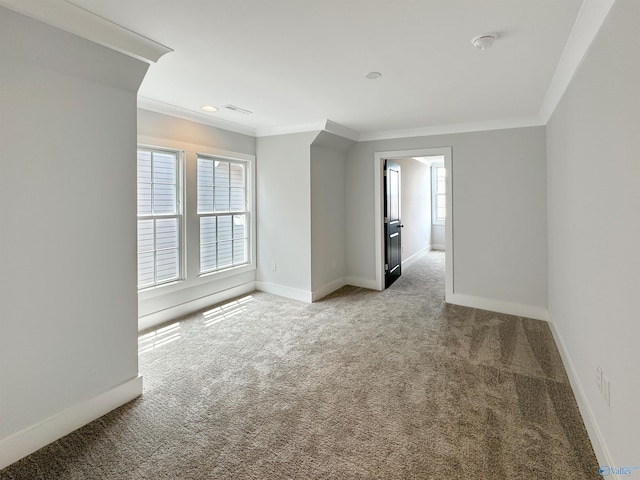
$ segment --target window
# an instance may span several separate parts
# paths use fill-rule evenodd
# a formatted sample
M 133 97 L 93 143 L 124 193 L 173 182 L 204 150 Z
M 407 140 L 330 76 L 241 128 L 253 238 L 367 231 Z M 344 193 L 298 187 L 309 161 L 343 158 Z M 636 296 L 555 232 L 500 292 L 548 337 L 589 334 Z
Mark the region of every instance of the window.
M 182 278 L 181 254 L 183 217 L 182 216 L 180 178 L 180 153 L 175 151 L 140 148 L 137 155 L 137 178 L 138 288 L 145 288 L 175 281 Z
M 249 263 L 249 229 L 248 166 L 249 162 L 199 155 L 197 161 L 197 212 L 199 220 L 200 254 L 199 269 L 201 274 L 213 272 Z
M 432 167 L 432 225 L 444 225 L 446 217 L 446 170 L 442 164 L 433 164 Z

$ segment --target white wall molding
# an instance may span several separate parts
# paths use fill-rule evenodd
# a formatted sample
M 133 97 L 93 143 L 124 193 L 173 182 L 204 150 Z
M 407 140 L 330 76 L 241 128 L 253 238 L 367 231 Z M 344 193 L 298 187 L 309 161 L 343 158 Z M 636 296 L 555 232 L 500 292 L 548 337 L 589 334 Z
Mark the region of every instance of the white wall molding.
M 414 264 L 422 258 L 432 249 L 430 244 L 428 246 L 402 261 L 402 268 L 407 268 Z
M 260 137 L 316 131 L 326 131 L 350 140 L 358 142 L 428 136 L 496 130 L 537 126 L 542 126 L 546 123 L 538 116 L 515 118 L 477 122 L 473 122 L 461 124 L 422 127 L 410 129 L 361 133 L 343 126 L 330 120 L 326 120 L 308 124 L 261 128 L 255 129 L 255 136 Z
M 263 128 L 257 128 L 255 134 L 256 137 L 264 137 L 311 132 L 319 132 L 324 130 L 326 125 L 326 121 L 320 121 L 308 124 L 292 125 Z
M 275 127 L 259 128 L 255 130 L 255 137 L 264 137 L 277 135 L 281 135 L 310 132 L 319 131 L 317 132 L 323 131 L 354 141 L 358 141 L 360 137 L 360 133 L 330 120 L 326 119 L 324 120 L 307 124 L 292 125 Z
M 584 0 L 555 71 L 542 104 L 539 115 L 544 125 L 548 122 L 582 62 L 609 12 L 615 0 Z
M 384 286 L 384 240 L 383 207 L 383 165 L 385 159 L 403 158 L 412 157 L 443 156 L 448 174 L 446 179 L 447 183 L 446 208 L 449 213 L 445 231 L 446 256 L 445 261 L 445 284 L 446 298 L 453 294 L 454 288 L 454 267 L 453 234 L 454 212 L 453 205 L 454 191 L 452 187 L 454 173 L 451 147 L 427 147 L 423 148 L 403 150 L 374 152 L 373 159 L 374 181 L 374 261 L 376 290 L 382 290 Z
M 617 465 L 613 460 L 595 420 L 595 418 L 590 407 L 565 343 L 552 318 L 549 314 L 549 325 L 563 363 L 589 437 L 598 461 L 601 466 L 612 466 Z M 620 477 L 613 472 L 606 478 L 619 479 Z
M 481 297 L 457 293 L 454 293 L 447 297 L 447 302 L 452 304 L 485 310 L 501 313 L 530 318 L 545 321 L 549 321 L 549 315 L 547 309 L 543 307 L 522 304 L 500 300 Z
M 254 137 L 256 136 L 256 130 L 250 127 L 199 112 L 194 111 L 174 105 L 142 96 L 138 95 L 137 100 L 137 104 L 138 108 L 179 118 L 218 128 L 237 133 L 248 135 Z
M 325 122 L 325 125 L 323 129 L 325 131 L 344 138 L 354 141 L 358 141 L 360 137 L 360 133 L 337 123 L 327 119 Z
M 37 20 L 132 57 L 150 63 L 155 63 L 164 55 L 174 50 L 80 7 L 69 0 L 0 0 L 0 5 Z
M 356 277 L 341 277 L 311 292 L 306 291 L 267 282 L 256 281 L 256 290 L 308 303 L 317 301 L 336 290 L 347 285 L 374 290 L 379 290 L 375 281 L 373 280 Z
M 215 304 L 226 301 L 232 298 L 250 293 L 256 290 L 256 282 L 250 282 L 224 290 L 202 297 L 156 312 L 138 318 L 138 330 L 141 331 L 181 317 Z
M 98 418 L 134 399 L 142 394 L 142 377 L 138 376 L 92 398 L 75 405 L 38 423 L 16 433 L 0 441 L 0 469 L 9 465 Z
M 214 116 L 205 114 L 199 111 L 194 111 L 175 105 L 139 95 L 137 98 L 138 108 L 176 117 L 238 133 L 252 136 L 256 138 L 310 132 L 326 132 L 353 141 L 359 141 L 360 133 L 350 129 L 328 119 L 308 124 L 291 125 L 263 128 L 255 128 L 233 122 Z M 0 4 L 5 1 L 0 0 Z
M 431 246 L 430 244 L 430 249 L 433 250 L 441 251 L 445 251 L 445 245 L 439 244 L 432 244 Z
M 372 279 L 360 278 L 362 277 L 347 276 L 345 279 L 345 284 L 357 287 L 380 291 L 381 290 L 378 285 L 376 280 Z
M 527 127 L 544 125 L 541 119 L 537 116 L 516 118 L 459 124 L 424 127 L 401 130 L 370 132 L 362 133 L 359 138 L 359 142 L 369 141 L 393 139 L 416 137 L 463 133 L 506 129 Z
M 312 302 L 319 300 L 324 297 L 344 286 L 347 285 L 344 277 L 341 277 L 317 289 L 312 292 Z
M 313 299 L 313 295 L 312 292 L 267 282 L 256 281 L 256 288 L 257 290 L 276 295 L 308 303 L 312 303 Z

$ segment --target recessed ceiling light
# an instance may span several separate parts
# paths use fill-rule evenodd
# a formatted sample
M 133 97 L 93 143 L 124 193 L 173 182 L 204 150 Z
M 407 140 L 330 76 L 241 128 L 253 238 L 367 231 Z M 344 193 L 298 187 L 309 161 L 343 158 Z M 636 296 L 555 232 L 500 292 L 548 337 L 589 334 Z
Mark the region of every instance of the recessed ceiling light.
M 210 112 L 217 112 L 218 110 L 218 108 L 214 106 L 210 105 L 205 105 L 201 106 L 201 108 L 203 111 Z
M 479 35 L 471 39 L 471 43 L 472 43 L 474 47 L 482 51 L 483 51 L 491 47 L 497 38 L 497 34 L 491 33 L 487 33 L 485 34 Z
M 378 79 L 383 75 L 379 72 L 370 72 L 365 75 L 366 80 L 367 79 L 372 80 Z

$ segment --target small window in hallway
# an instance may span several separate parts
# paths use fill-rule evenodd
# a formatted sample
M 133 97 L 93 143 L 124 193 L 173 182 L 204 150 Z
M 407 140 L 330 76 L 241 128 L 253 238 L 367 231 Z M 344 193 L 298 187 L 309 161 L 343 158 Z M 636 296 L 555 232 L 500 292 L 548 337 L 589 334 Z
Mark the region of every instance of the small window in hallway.
M 432 225 L 444 225 L 446 217 L 446 170 L 443 164 L 433 164 L 432 169 Z

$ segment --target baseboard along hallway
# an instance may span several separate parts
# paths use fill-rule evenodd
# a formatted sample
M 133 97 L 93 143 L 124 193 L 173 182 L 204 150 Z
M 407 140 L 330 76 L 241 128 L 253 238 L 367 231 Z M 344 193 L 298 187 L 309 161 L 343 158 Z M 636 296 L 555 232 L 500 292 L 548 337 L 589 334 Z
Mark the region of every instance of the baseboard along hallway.
M 459 479 L 598 479 L 598 465 L 547 322 L 444 304 L 444 252 L 432 251 L 410 266 L 392 287 L 382 292 L 346 286 L 312 305 L 262 292 L 250 293 L 140 334 L 140 371 L 144 379 L 144 395 L 1 471 L 1 480 L 68 479 L 230 479 L 348 478 L 367 479 L 454 478 Z

